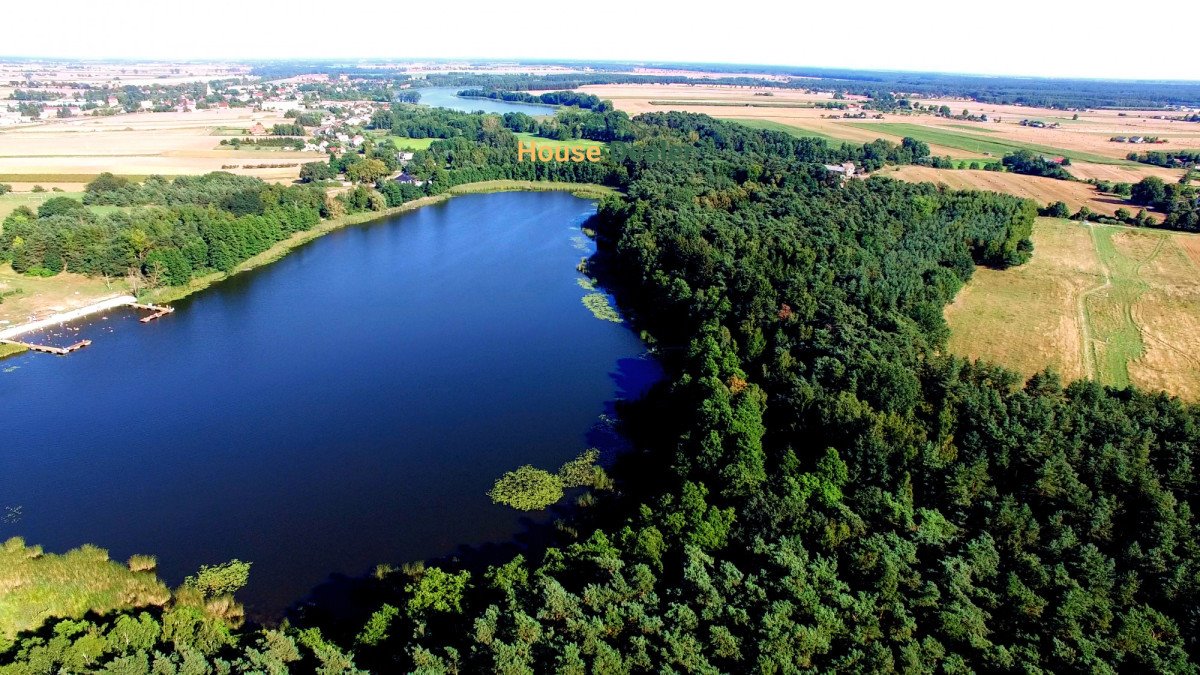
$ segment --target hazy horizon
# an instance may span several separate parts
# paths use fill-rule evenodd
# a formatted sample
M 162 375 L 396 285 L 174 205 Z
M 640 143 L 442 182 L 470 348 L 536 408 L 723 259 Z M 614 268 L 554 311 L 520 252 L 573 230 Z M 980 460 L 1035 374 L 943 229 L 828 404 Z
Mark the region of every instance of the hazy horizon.
M 849 10 L 840 6 L 781 7 L 751 0 L 736 13 L 649 5 L 628 0 L 612 0 L 603 11 L 579 6 L 553 7 L 551 11 L 520 13 L 477 1 L 459 2 L 443 21 L 434 8 L 386 8 L 366 10 L 333 7 L 311 0 L 298 0 L 279 10 L 247 11 L 244 3 L 214 0 L 204 5 L 171 6 L 136 0 L 115 7 L 74 0 L 57 3 L 52 20 L 40 6 L 18 5 L 5 9 L 10 26 L 36 27 L 39 21 L 53 20 L 53 34 L 35 30 L 10 31 L 2 48 L 9 58 L 170 61 L 175 60 L 484 60 L 540 60 L 697 63 L 938 73 L 987 76 L 1169 81 L 1200 81 L 1197 48 L 1190 41 L 1164 38 L 1145 48 L 1124 44 L 1112 17 L 1063 0 L 1016 0 L 1002 9 L 936 0 L 918 6 L 865 0 Z M 1155 21 L 1169 14 L 1174 25 L 1187 25 L 1200 18 L 1200 8 L 1183 0 L 1155 4 Z
M 853 67 L 830 65 L 725 61 L 692 61 L 653 59 L 594 59 L 545 56 L 515 56 L 511 57 L 402 55 L 361 57 L 332 55 L 319 57 L 215 57 L 183 56 L 173 57 L 121 56 L 74 57 L 49 54 L 20 55 L 0 53 L 0 61 L 18 62 L 23 61 L 53 63 L 73 61 L 92 63 L 218 64 L 248 64 L 278 62 L 349 65 L 354 64 L 375 64 L 445 63 L 541 65 L 604 64 L 650 67 L 698 68 L 718 66 L 729 68 L 746 68 L 748 73 L 770 75 L 778 73 L 760 72 L 752 69 L 782 69 L 824 71 L 843 71 L 849 73 L 880 73 L 997 78 L 1157 83 L 1182 84 L 1200 84 L 1200 74 L 1190 78 L 1045 75 L 1011 72 L 984 73 L 945 69 L 923 70 L 877 67 Z M 792 75 L 799 78 L 807 75 Z

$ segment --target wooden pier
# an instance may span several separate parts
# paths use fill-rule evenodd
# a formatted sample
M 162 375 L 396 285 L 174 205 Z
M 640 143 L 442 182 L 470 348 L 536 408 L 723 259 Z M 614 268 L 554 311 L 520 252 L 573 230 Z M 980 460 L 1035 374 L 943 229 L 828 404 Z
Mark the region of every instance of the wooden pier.
M 150 312 L 151 313 L 140 318 L 141 323 L 146 324 L 174 312 L 173 307 L 137 303 L 132 296 L 117 297 L 77 310 L 49 317 L 12 329 L 7 329 L 0 334 L 0 344 L 8 344 L 18 346 L 32 351 L 57 355 L 66 355 L 92 344 L 91 340 L 83 339 L 65 348 L 19 341 L 16 336 L 50 327 L 55 323 L 61 324 L 81 317 L 87 314 L 123 306 Z
M 57 355 L 65 355 L 91 345 L 91 340 L 85 339 L 66 347 L 58 347 L 28 343 L 11 340 L 2 340 L 0 343 L 11 344 L 23 347 L 33 351 L 47 353 Z
M 173 307 L 167 306 L 162 306 L 134 303 L 129 303 L 129 306 L 134 308 L 153 312 L 152 313 L 140 319 L 140 323 L 148 323 L 162 317 L 175 311 Z

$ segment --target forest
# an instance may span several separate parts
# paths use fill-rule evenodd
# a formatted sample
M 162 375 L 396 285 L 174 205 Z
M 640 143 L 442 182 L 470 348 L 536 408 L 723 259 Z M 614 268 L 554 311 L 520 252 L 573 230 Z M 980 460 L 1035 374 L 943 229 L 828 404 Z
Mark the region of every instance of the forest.
M 594 95 L 571 91 L 555 91 L 535 95 L 524 92 L 478 89 L 468 89 L 457 92 L 457 96 L 464 97 L 486 98 L 511 102 L 529 103 L 562 106 L 570 106 L 602 112 L 613 109 L 610 101 L 604 101 Z
M 911 162 L 923 156 L 916 142 L 840 146 L 683 113 L 651 113 L 630 120 L 638 146 L 673 146 L 675 153 L 622 153 L 620 163 L 515 163 L 515 138 L 494 115 L 470 124 L 447 112 L 436 127 L 448 135 L 414 156 L 409 170 L 434 182 L 393 189 L 435 191 L 456 183 L 502 177 L 604 182 L 623 193 L 603 200 L 592 223 L 599 252 L 586 266 L 614 295 L 668 374 L 644 399 L 619 406 L 622 427 L 638 447 L 607 469 L 617 489 L 589 494 L 553 528 L 552 542 L 502 561 L 449 560 L 381 567 L 340 602 L 305 605 L 278 631 L 226 624 L 220 641 L 164 627 L 132 647 L 107 638 L 134 611 L 120 608 L 80 628 L 67 618 L 22 635 L 0 657 L 0 672 L 50 672 L 82 640 L 103 637 L 88 670 L 167 648 L 193 656 L 198 673 L 281 653 L 296 672 L 682 673 L 844 671 L 865 672 L 1197 672 L 1200 655 L 1200 543 L 1196 525 L 1198 408 L 1164 394 L 1062 381 L 1050 371 L 1024 381 L 1011 371 L 947 354 L 944 309 L 980 264 L 1004 269 L 1030 260 L 1036 204 L 1010 196 L 873 178 L 843 181 L 821 164 Z M 219 175 L 136 187 L 112 178 L 88 189 L 92 199 L 163 205 L 130 212 L 137 229 L 90 222 L 64 201 L 15 225 L 46 221 L 67 240 L 82 226 L 141 242 L 169 233 L 182 256 L 212 255 L 212 228 L 229 233 L 291 213 L 319 213 L 312 186 L 245 190 L 237 178 Z M 380 121 L 404 128 L 416 120 L 404 110 Z M 315 650 L 355 662 L 319 663 Z M 37 649 L 44 670 L 26 665 Z

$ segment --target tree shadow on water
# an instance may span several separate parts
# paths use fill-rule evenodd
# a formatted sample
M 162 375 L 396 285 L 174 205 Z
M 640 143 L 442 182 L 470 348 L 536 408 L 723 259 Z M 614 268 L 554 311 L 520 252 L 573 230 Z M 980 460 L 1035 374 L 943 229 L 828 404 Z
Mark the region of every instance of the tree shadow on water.
M 576 504 L 584 489 L 568 489 L 562 500 L 545 511 L 528 514 L 518 519 L 518 530 L 509 540 L 458 547 L 444 556 L 423 561 L 424 565 L 470 571 L 477 584 L 488 568 L 506 563 L 519 554 L 533 560 L 549 547 L 569 545 L 598 525 L 599 521 L 621 516 L 623 509 L 608 511 L 607 507 L 582 509 Z M 408 581 L 401 567 L 382 575 L 369 571 L 359 576 L 336 574 L 311 590 L 308 595 L 287 610 L 286 617 L 293 625 L 320 627 L 327 636 L 351 640 L 354 634 L 383 603 L 404 603 L 403 587 Z M 636 454 L 633 443 L 623 435 L 623 426 L 618 422 L 627 406 L 647 395 L 663 378 L 663 369 L 649 353 L 641 356 L 619 359 L 610 376 L 616 386 L 614 399 L 605 402 L 599 420 L 585 434 L 586 446 L 598 448 L 603 466 L 615 468 L 620 457 Z M 617 493 L 605 497 L 606 502 L 621 499 Z

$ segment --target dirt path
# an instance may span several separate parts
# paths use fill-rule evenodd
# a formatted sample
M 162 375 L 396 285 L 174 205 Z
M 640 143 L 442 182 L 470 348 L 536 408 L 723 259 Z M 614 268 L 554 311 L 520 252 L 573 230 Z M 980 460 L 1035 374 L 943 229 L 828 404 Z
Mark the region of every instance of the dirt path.
M 1121 265 L 1128 277 L 1122 277 L 1122 287 L 1109 299 L 1119 305 L 1119 311 L 1125 326 L 1137 335 L 1137 340 L 1142 346 L 1139 357 L 1145 354 L 1145 345 L 1150 333 L 1142 328 L 1135 314 L 1135 304 L 1150 286 L 1141 278 L 1141 271 L 1158 257 L 1167 243 L 1169 235 L 1159 235 L 1152 251 L 1142 259 L 1124 254 L 1114 248 L 1113 254 L 1128 261 L 1132 266 Z M 1087 304 L 1089 297 L 1114 288 L 1112 263 L 1121 261 L 1107 259 L 1098 239 L 1096 226 L 1089 223 L 1088 228 L 1097 256 L 1097 260 L 1104 275 L 1104 283 L 1082 292 L 1079 297 L 1077 307 L 1084 347 L 1084 364 L 1087 377 L 1099 381 L 1101 376 L 1099 358 L 1096 352 L 1096 338 Z M 1125 377 L 1113 376 L 1117 381 L 1104 383 L 1120 386 L 1123 380 L 1128 383 L 1128 365 L 1133 358 L 1127 357 L 1121 364 Z M 1126 288 L 1127 284 L 1138 289 Z
M 1077 299 L 1077 307 L 1078 319 L 1081 330 L 1083 349 L 1083 357 L 1085 376 L 1092 380 L 1098 380 L 1097 356 L 1096 357 L 1091 326 L 1086 307 L 1086 301 L 1089 296 L 1112 287 L 1111 271 L 1105 263 L 1096 240 L 1095 226 L 1089 222 L 1087 226 L 1096 253 L 1097 261 L 1104 275 L 1104 283 L 1081 292 Z

